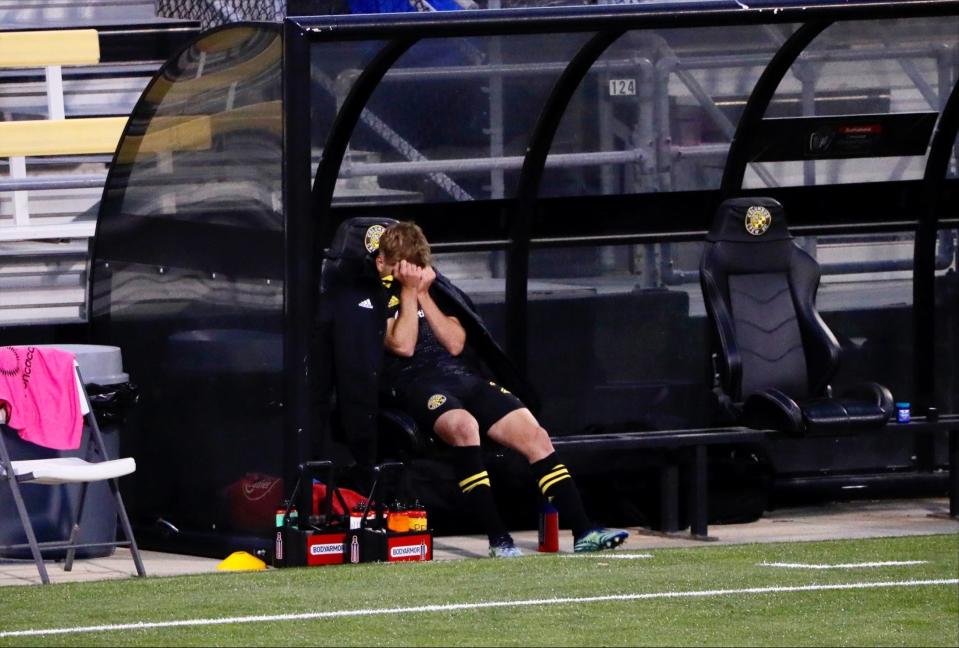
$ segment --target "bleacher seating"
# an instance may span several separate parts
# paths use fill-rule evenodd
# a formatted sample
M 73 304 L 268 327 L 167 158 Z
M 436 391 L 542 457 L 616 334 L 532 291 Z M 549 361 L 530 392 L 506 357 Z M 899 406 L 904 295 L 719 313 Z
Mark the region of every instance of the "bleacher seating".
M 0 279 L 0 325 L 77 322 L 86 318 L 86 269 L 89 253 L 87 242 L 94 235 L 96 214 L 108 167 L 128 116 L 143 90 L 161 64 L 200 31 L 196 22 L 155 18 L 153 3 L 120 0 L 67 3 L 52 0 L 0 1 L 0 13 L 5 17 L 0 39 Z

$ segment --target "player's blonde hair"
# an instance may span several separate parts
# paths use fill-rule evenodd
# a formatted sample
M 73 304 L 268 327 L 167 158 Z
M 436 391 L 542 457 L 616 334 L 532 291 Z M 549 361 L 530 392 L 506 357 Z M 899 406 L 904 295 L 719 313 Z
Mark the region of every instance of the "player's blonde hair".
M 388 226 L 379 239 L 379 252 L 386 261 L 393 262 L 404 260 L 422 267 L 427 267 L 431 265 L 431 253 L 430 246 L 421 228 L 411 221 L 404 221 Z

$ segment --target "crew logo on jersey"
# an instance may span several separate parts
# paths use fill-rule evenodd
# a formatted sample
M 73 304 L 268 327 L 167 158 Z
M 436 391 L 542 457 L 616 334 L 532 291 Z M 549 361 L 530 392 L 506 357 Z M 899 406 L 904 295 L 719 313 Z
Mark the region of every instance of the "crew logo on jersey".
M 428 399 L 427 406 L 430 411 L 434 410 L 440 407 L 446 402 L 447 398 L 442 394 L 434 394 Z

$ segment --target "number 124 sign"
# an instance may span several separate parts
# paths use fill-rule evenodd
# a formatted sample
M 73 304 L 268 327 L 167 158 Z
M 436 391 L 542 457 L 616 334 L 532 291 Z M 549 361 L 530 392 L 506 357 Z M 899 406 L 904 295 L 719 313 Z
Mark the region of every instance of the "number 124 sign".
M 609 96 L 636 96 L 636 80 L 631 78 L 629 79 L 613 79 L 609 80 Z

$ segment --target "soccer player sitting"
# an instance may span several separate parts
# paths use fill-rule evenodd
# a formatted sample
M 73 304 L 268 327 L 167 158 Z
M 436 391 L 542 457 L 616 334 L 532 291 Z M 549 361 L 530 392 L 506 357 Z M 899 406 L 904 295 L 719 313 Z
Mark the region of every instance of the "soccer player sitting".
M 430 290 L 438 278 L 431 264 L 430 247 L 421 229 L 413 223 L 402 222 L 389 226 L 380 237 L 376 268 L 387 292 L 388 309 L 383 370 L 384 385 L 419 425 L 434 432 L 442 441 L 453 447 L 454 469 L 462 493 L 485 527 L 490 543 L 490 557 L 515 557 L 520 555 L 495 506 L 489 475 L 483 465 L 480 444 L 481 433 L 526 457 L 542 494 L 558 509 L 561 519 L 572 528 L 575 552 L 587 552 L 618 547 L 629 536 L 625 530 L 599 528 L 588 519 L 577 488 L 567 468 L 559 460 L 548 435 L 522 401 L 505 388 L 485 378 L 463 355 L 468 336 L 462 322 L 439 306 Z M 442 291 L 433 290 L 439 299 Z

